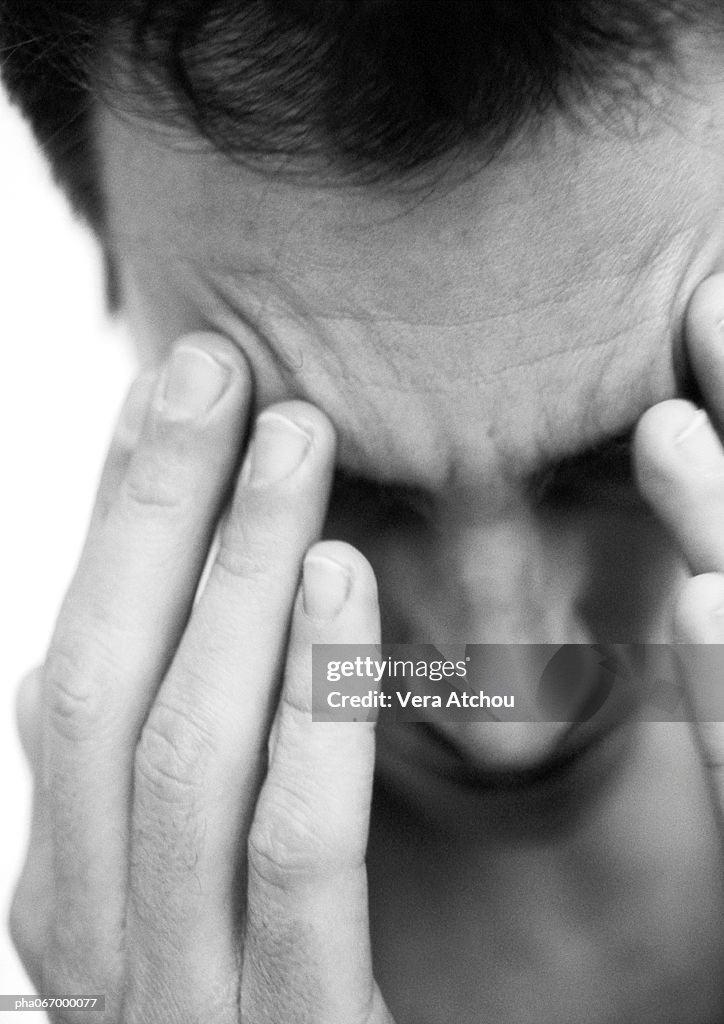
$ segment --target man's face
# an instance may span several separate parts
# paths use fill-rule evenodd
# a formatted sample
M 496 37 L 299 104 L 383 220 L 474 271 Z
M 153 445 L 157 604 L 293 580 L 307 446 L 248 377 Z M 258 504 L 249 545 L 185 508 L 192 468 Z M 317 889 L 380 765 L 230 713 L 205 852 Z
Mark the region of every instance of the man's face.
M 723 264 L 724 92 L 700 52 L 696 67 L 708 69 L 708 81 L 660 95 L 639 108 L 613 111 L 584 127 L 552 117 L 543 132 L 520 141 L 490 165 L 466 174 L 460 167 L 426 177 L 418 187 L 322 184 L 312 174 L 294 179 L 250 168 L 143 120 L 102 111 L 98 126 L 110 220 L 110 245 L 119 273 L 122 303 L 144 355 L 157 359 L 181 333 L 207 328 L 224 332 L 244 350 L 253 369 L 258 407 L 287 396 L 304 397 L 328 413 L 338 431 L 341 466 L 364 477 L 417 488 L 425 494 L 456 588 L 470 597 L 453 623 L 436 607 L 415 624 L 443 631 L 447 640 L 542 642 L 657 639 L 671 569 L 661 568 L 660 541 L 642 504 L 589 501 L 552 517 L 542 509 L 531 482 L 542 467 L 627 431 L 647 407 L 677 393 L 684 363 L 680 335 L 681 317 L 694 285 Z
M 292 392 L 324 407 L 340 432 L 342 463 L 360 474 L 418 486 L 440 495 L 451 488 L 483 488 L 492 507 L 503 501 L 508 489 L 546 460 L 583 449 L 631 426 L 644 408 L 674 392 L 677 336 L 681 313 L 693 285 L 718 261 L 722 232 L 722 124 L 714 105 L 667 94 L 657 107 L 611 113 L 585 127 L 551 119 L 539 136 L 520 141 L 487 168 L 430 173 L 417 187 L 318 185 L 313 173 L 293 182 L 257 171 L 142 122 L 103 112 L 100 126 L 113 251 L 121 272 L 124 304 L 141 343 L 162 350 L 182 331 L 203 326 L 225 330 L 247 352 L 254 367 L 259 405 Z

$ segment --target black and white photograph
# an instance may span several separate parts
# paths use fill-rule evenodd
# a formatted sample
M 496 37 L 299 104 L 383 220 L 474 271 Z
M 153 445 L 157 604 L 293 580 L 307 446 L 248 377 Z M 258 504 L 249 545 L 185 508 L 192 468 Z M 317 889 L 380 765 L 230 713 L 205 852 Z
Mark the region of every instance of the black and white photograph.
M 58 1024 L 719 1024 L 724 1023 L 724 2 L 713 0 L 0 0 L 0 227 L 2 503 L 0 1018 Z

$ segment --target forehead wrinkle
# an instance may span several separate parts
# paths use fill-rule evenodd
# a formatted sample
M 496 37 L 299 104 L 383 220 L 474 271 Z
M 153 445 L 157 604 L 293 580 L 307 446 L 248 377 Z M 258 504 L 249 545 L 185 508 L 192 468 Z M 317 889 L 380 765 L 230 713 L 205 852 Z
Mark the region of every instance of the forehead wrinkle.
M 653 222 L 636 232 L 635 240 L 622 247 L 620 238 L 595 236 L 595 246 L 580 244 L 559 263 L 554 251 L 545 266 L 545 289 L 541 289 L 535 276 L 508 285 L 506 268 L 488 260 L 483 266 L 470 268 L 463 258 L 453 266 L 442 260 L 434 267 L 433 281 L 443 300 L 454 292 L 453 308 L 441 309 L 438 315 L 430 307 L 416 317 L 412 308 L 396 313 L 374 280 L 364 281 L 364 268 L 356 265 L 353 252 L 343 256 L 311 245 L 302 252 L 285 249 L 285 240 L 292 235 L 291 227 L 278 238 L 268 256 L 249 252 L 243 242 L 228 256 L 216 250 L 204 253 L 181 252 L 178 246 L 169 254 L 172 259 L 186 260 L 200 274 L 233 295 L 237 277 L 267 280 L 269 287 L 264 310 L 281 314 L 286 306 L 319 322 L 348 320 L 368 325 L 461 326 L 493 326 L 511 321 L 511 317 L 562 308 L 581 298 L 581 292 L 603 288 L 611 292 L 611 303 L 628 304 L 667 259 L 668 251 L 683 248 L 676 241 L 691 236 L 690 227 Z M 488 289 L 486 310 L 474 309 L 480 293 L 479 273 L 489 277 L 492 270 L 501 287 Z M 413 258 L 407 270 L 413 287 L 419 284 L 420 263 Z M 285 298 L 275 311 L 274 292 L 286 292 Z M 401 288 L 394 291 L 395 301 L 401 296 Z M 307 217 L 300 214 L 298 220 L 301 224 Z M 378 264 L 386 261 L 379 253 Z
M 344 351 L 351 334 L 356 345 L 362 328 L 364 347 L 383 363 L 395 389 L 413 384 L 399 366 L 400 356 L 417 354 L 418 345 L 410 330 L 425 328 L 438 332 L 436 358 L 446 365 L 430 371 L 435 377 L 430 390 L 442 391 L 441 375 L 456 383 L 463 379 L 472 386 L 501 379 L 517 370 L 554 364 L 561 358 L 612 343 L 655 320 L 654 316 L 638 315 L 627 324 L 616 323 L 609 329 L 611 314 L 602 312 L 602 288 L 621 319 L 641 305 L 648 281 L 668 259 L 667 254 L 687 231 L 660 225 L 641 254 L 637 244 L 624 262 L 606 258 L 606 273 L 597 264 L 603 253 L 614 249 L 611 239 L 584 263 L 578 262 L 576 280 L 566 277 L 552 282 L 544 294 L 527 288 L 514 310 L 499 307 L 508 297 L 487 296 L 497 304 L 484 313 L 462 314 L 464 302 L 439 317 L 393 314 L 369 307 L 359 298 L 345 297 L 343 306 L 330 307 L 340 296 L 330 296 L 322 282 L 302 278 L 302 267 L 295 276 L 290 265 L 281 266 L 281 246 L 277 246 L 272 259 L 261 259 L 241 244 L 235 254 L 176 252 L 171 258 L 202 293 L 205 315 L 230 323 L 236 316 L 264 336 L 287 372 L 303 371 L 307 345 L 323 349 L 338 375 L 352 379 L 344 370 Z M 476 331 L 478 349 L 485 338 L 499 332 L 520 343 L 498 350 L 496 361 L 463 366 L 456 352 L 467 339 L 455 337 L 458 331 Z M 525 341 L 543 333 L 538 326 L 531 332 L 531 320 L 541 321 L 549 343 L 555 344 L 554 336 L 577 337 L 573 344 L 556 345 L 545 352 L 524 349 Z M 568 315 L 571 305 L 586 306 L 586 291 L 594 296 L 597 310 L 584 321 L 579 309 L 572 320 Z M 595 318 L 608 329 L 603 337 L 590 338 Z M 310 258 L 312 266 L 326 272 L 328 263 Z M 657 326 L 663 333 L 666 316 L 662 316 Z M 417 391 L 425 385 L 418 377 L 414 382 Z M 394 346 L 388 336 L 391 329 L 395 331 Z M 594 265 L 599 274 L 588 275 Z M 571 330 L 579 319 L 580 330 Z M 552 322 L 545 325 L 545 313 Z
M 513 447 L 517 466 L 534 458 L 567 453 L 587 440 L 592 443 L 625 427 L 648 403 L 674 393 L 670 336 L 681 310 L 677 279 L 691 243 L 693 215 L 702 211 L 686 194 L 640 179 L 626 158 L 592 171 L 592 177 L 566 182 L 536 157 L 527 172 L 502 189 L 492 169 L 488 189 L 471 192 L 482 213 L 466 208 L 454 224 L 440 203 L 419 207 L 412 215 L 359 231 L 335 234 L 335 226 L 345 220 L 345 203 L 277 204 L 271 183 L 260 193 L 228 180 L 228 209 L 221 190 L 191 226 L 178 217 L 174 191 L 157 193 L 173 220 L 151 204 L 148 225 L 127 182 L 130 213 L 147 236 L 156 221 L 153 258 L 188 293 L 211 325 L 217 324 L 234 338 L 253 331 L 277 364 L 290 391 L 336 413 L 350 443 L 359 422 L 369 429 L 358 441 L 372 465 L 384 440 L 406 449 L 394 470 L 426 475 L 425 459 L 441 462 L 463 451 L 471 472 L 489 464 L 477 451 L 471 426 L 500 450 Z M 610 196 L 621 170 L 621 195 Z M 588 152 L 580 174 L 592 168 Z M 186 183 L 198 198 L 196 178 Z M 354 208 L 351 221 L 366 211 Z
M 261 269 L 250 277 L 245 273 L 241 282 L 237 273 L 207 275 L 202 284 L 203 297 L 200 301 L 210 321 L 226 325 L 233 336 L 235 318 L 250 327 L 287 372 L 287 379 L 292 386 L 295 382 L 288 374 L 304 376 L 315 373 L 314 364 L 321 362 L 338 382 L 365 384 L 367 379 L 345 363 L 345 339 L 338 327 L 346 320 L 318 315 L 303 295 L 286 279 L 273 278 Z M 380 326 L 373 317 L 366 318 L 361 312 L 346 321 L 365 328 L 364 349 L 374 356 L 377 374 L 382 366 L 398 391 L 404 384 L 404 377 L 394 357 L 396 352 L 383 340 Z M 359 349 L 355 338 L 355 350 Z
M 520 348 L 497 353 L 493 346 L 486 354 L 481 339 L 500 325 L 510 336 L 512 327 L 521 340 L 530 336 L 530 324 L 517 323 L 520 318 L 526 320 L 530 313 L 497 313 L 487 318 L 457 318 L 454 322 L 440 323 L 379 315 L 359 308 L 350 313 L 328 313 L 310 307 L 306 298 L 286 282 L 269 281 L 261 270 L 253 274 L 253 288 L 242 288 L 235 273 L 221 279 L 216 274 L 206 282 L 211 302 L 225 310 L 228 318 L 237 315 L 267 337 L 278 351 L 288 355 L 283 361 L 290 370 L 305 371 L 304 349 L 326 352 L 327 362 L 334 364 L 336 375 L 347 383 L 355 382 L 378 391 L 444 392 L 464 382 L 467 387 L 496 386 L 512 374 L 548 366 L 554 367 L 550 381 L 540 382 L 554 389 L 570 374 L 570 363 L 561 374 L 555 375 L 556 364 L 569 357 L 583 367 L 577 379 L 584 386 L 590 375 L 584 372 L 590 353 L 614 348 L 608 362 L 614 362 L 623 346 L 632 343 L 637 332 L 650 337 L 667 329 L 661 317 L 650 312 L 611 326 L 603 336 L 591 336 L 591 321 L 587 335 L 576 334 L 576 342 L 561 344 L 542 352 Z M 401 371 L 402 361 L 419 353 L 420 339 L 410 332 L 423 326 L 436 331 L 436 359 L 426 375 L 424 361 L 416 364 L 414 379 Z M 364 348 L 375 357 L 374 380 L 362 370 L 356 373 L 344 364 L 345 353 L 351 344 L 356 352 Z M 479 360 L 462 364 L 458 353 L 472 339 L 459 336 L 460 328 L 477 328 L 481 336 L 478 343 Z M 535 305 L 564 308 L 572 296 L 565 293 Z M 565 339 L 572 334 L 560 326 L 546 330 L 549 342 L 554 333 Z M 293 360 L 288 357 L 291 335 L 299 340 Z M 394 341 L 380 332 L 382 327 L 395 327 Z M 379 376 L 381 358 L 388 375 L 387 382 Z M 263 283 L 261 297 L 252 298 L 260 279 Z M 591 387 L 599 388 L 599 374 L 591 379 Z M 627 388 L 631 378 L 622 377 Z
M 281 267 L 279 259 L 266 263 L 245 263 L 243 253 L 239 253 L 239 259 L 214 257 L 207 261 L 198 257 L 180 257 L 179 261 L 185 262 L 231 305 L 244 303 L 246 297 L 243 284 L 249 279 L 264 282 L 268 289 L 263 310 L 271 315 L 284 316 L 287 309 L 293 308 L 315 323 L 342 323 L 346 321 L 362 325 L 438 327 L 444 328 L 506 326 L 542 311 L 562 310 L 580 299 L 588 291 L 597 292 L 602 286 L 619 294 L 621 301 L 635 291 L 628 268 L 619 268 L 597 275 L 590 275 L 579 265 L 577 278 L 562 272 L 559 280 L 548 280 L 546 290 L 534 298 L 535 283 L 521 295 L 518 287 L 517 302 L 512 306 L 507 295 L 489 295 L 486 309 L 467 314 L 461 311 L 466 307 L 465 296 L 452 309 L 436 317 L 427 312 L 420 316 L 384 311 L 372 305 L 378 296 L 350 299 L 351 287 L 342 296 L 309 277 L 309 271 L 319 270 L 325 276 L 333 267 L 333 263 L 317 262 L 311 257 L 306 261 Z M 646 269 L 652 274 L 656 261 L 646 261 Z M 480 290 L 471 283 L 466 292 L 478 294 Z

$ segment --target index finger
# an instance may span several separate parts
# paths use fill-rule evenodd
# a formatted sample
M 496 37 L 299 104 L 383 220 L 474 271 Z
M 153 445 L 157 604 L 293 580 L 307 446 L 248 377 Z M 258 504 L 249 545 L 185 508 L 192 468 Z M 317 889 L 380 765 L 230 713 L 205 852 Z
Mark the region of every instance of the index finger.
M 218 514 L 238 456 L 250 391 L 250 379 L 246 363 L 231 342 L 217 335 L 195 335 L 179 340 L 158 383 L 130 460 L 119 458 L 102 483 L 108 507 L 94 516 L 78 568 L 60 614 L 43 671 L 43 765 L 53 846 L 54 903 L 44 970 L 55 991 L 92 991 L 102 978 L 110 999 L 121 976 L 133 755 L 142 723 L 186 623 Z
M 699 743 L 720 822 L 724 824 L 724 687 L 724 574 L 711 572 L 693 577 L 684 586 L 676 608 L 674 623 L 675 638 L 681 646 L 681 659 L 684 666 L 684 680 Z

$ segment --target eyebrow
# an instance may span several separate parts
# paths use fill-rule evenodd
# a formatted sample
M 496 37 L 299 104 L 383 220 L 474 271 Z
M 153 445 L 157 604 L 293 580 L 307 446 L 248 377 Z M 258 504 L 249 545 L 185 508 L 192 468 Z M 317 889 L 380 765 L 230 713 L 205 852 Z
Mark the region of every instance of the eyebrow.
M 633 439 L 637 420 L 624 432 L 603 439 L 577 452 L 552 459 L 532 470 L 528 478 L 526 489 L 536 502 L 547 502 L 564 505 L 584 502 L 588 495 L 600 498 L 603 490 L 631 485 L 632 479 Z M 337 466 L 335 470 L 332 497 L 355 495 L 357 501 L 375 509 L 381 521 L 389 522 L 389 516 L 399 515 L 400 506 L 405 506 L 416 515 L 426 496 L 420 488 L 399 483 L 383 483 L 371 477 L 361 477 Z M 685 345 L 680 336 L 672 350 L 672 360 L 676 389 L 671 397 L 685 399 L 699 406 L 704 405 L 703 395 L 694 375 Z M 111 247 L 103 244 L 102 251 L 106 307 L 109 314 L 118 314 L 123 306 L 116 258 Z
M 616 435 L 602 438 L 594 444 L 565 456 L 553 458 L 533 471 L 529 477 L 528 488 L 534 500 L 563 506 L 584 503 L 588 497 L 600 499 L 606 491 L 620 496 L 622 488 L 631 486 L 633 477 L 633 440 L 639 416 L 627 428 Z M 702 392 L 696 378 L 681 334 L 672 347 L 672 365 L 675 387 L 673 398 L 689 401 L 698 406 L 705 404 Z
M 594 443 L 565 455 L 554 455 L 530 469 L 524 483 L 524 489 L 534 504 L 562 509 L 608 501 L 612 507 L 623 504 L 625 491 L 631 493 L 633 482 L 633 441 L 640 414 L 628 426 L 617 434 L 603 437 Z M 417 516 L 420 506 L 425 504 L 427 496 L 422 489 L 405 484 L 382 482 L 370 477 L 353 474 L 338 465 L 335 472 L 333 496 L 339 498 L 344 496 L 348 502 L 353 495 L 354 505 L 374 515 L 380 526 L 387 525 L 396 520 L 404 509 L 407 515 Z M 704 404 L 702 394 L 691 369 L 684 347 L 680 345 L 673 355 L 675 386 L 672 398 L 684 399 L 700 406 Z

